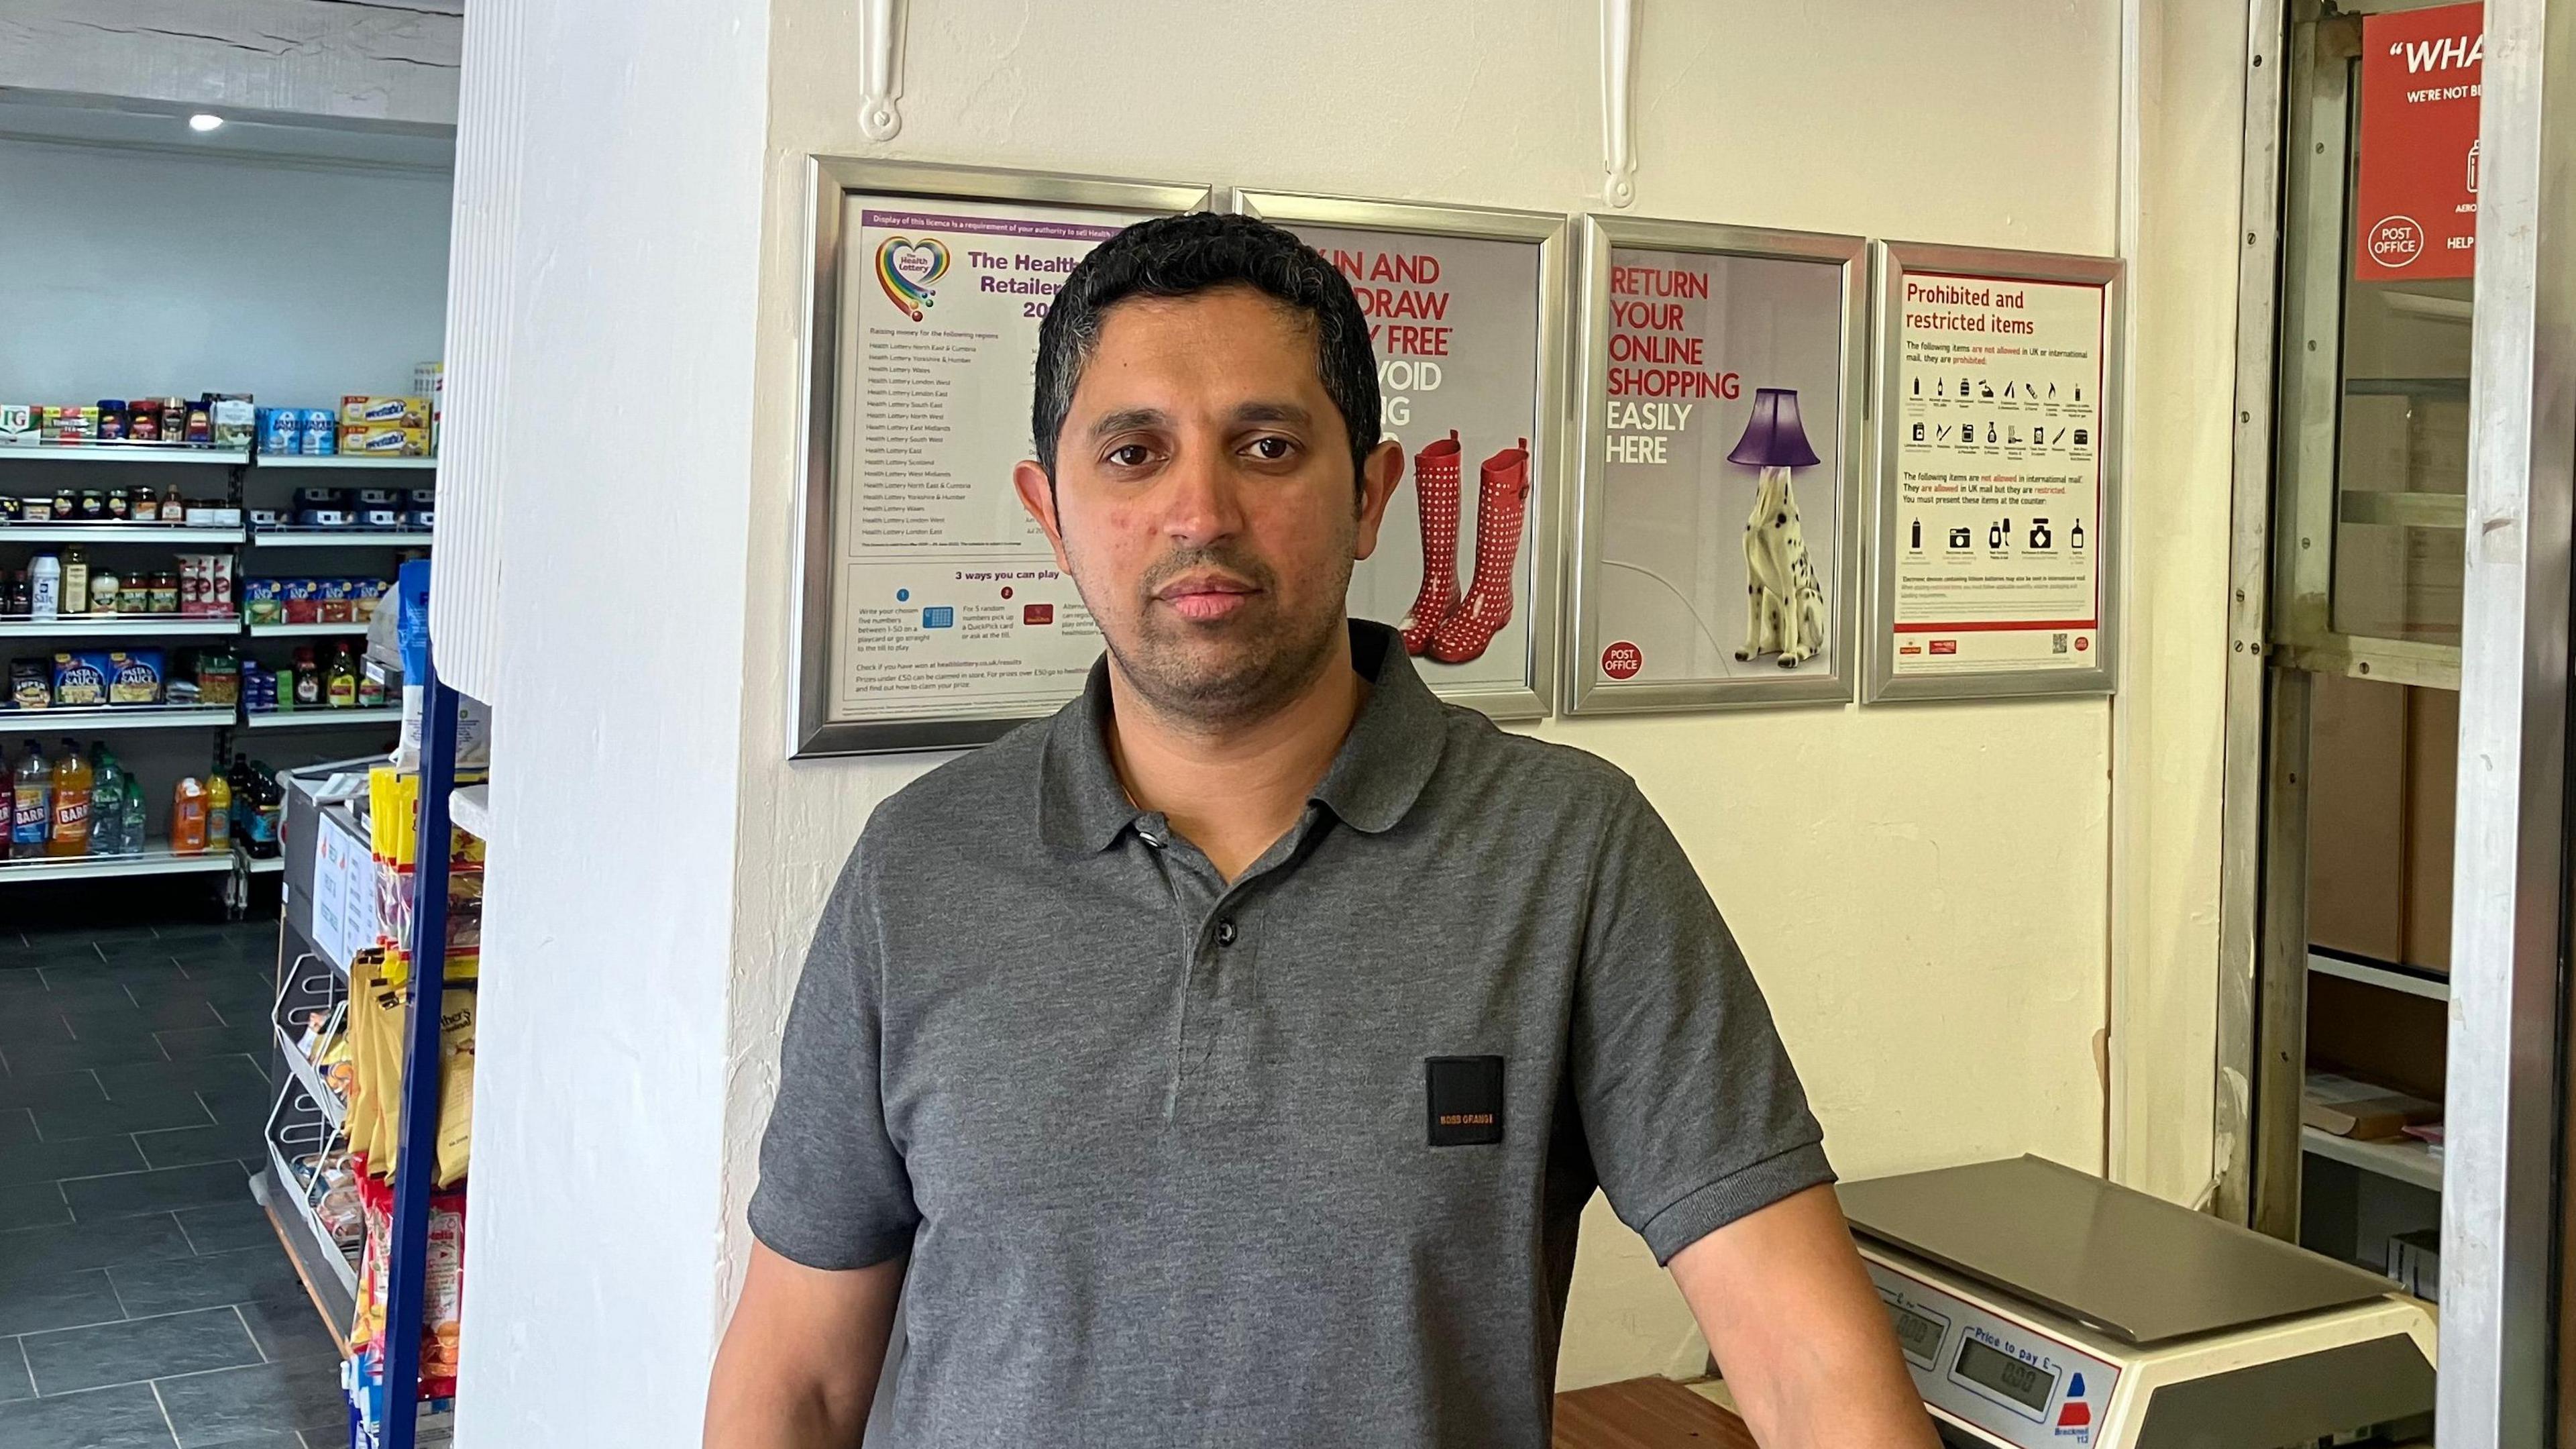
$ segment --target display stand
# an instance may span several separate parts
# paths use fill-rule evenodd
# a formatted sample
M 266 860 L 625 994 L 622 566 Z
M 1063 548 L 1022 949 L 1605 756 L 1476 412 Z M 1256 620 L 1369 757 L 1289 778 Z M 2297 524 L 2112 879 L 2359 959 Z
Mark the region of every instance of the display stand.
M 381 1449 L 415 1449 L 424 1413 L 443 1411 L 446 1405 L 421 1404 L 421 1412 L 405 1411 L 417 1394 L 431 1207 L 443 1073 L 440 1069 L 440 1003 L 444 1000 L 451 836 L 449 796 L 455 787 L 459 695 L 439 681 L 433 657 L 420 682 L 424 689 L 418 855 L 397 1168 L 392 1183 L 393 1200 L 383 1373 L 372 1397 L 363 1386 L 352 1395 L 353 1443 Z

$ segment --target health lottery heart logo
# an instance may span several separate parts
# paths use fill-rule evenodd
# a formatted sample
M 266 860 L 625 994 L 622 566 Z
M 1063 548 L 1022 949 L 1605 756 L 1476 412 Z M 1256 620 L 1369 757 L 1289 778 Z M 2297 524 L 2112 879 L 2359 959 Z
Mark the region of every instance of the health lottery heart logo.
M 915 242 L 899 236 L 888 238 L 876 251 L 876 272 L 881 285 L 896 307 L 916 322 L 923 320 L 924 310 L 934 304 L 935 284 L 950 266 L 950 255 L 944 244 L 932 237 Z

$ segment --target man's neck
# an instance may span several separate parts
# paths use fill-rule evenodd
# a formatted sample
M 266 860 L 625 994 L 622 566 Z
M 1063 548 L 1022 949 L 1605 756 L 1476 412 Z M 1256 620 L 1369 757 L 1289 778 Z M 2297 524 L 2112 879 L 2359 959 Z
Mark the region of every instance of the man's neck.
M 1228 882 L 1235 879 L 1296 824 L 1313 789 L 1331 765 L 1365 697 L 1367 685 L 1355 671 L 1346 631 L 1314 682 L 1282 708 L 1240 726 L 1200 731 L 1163 718 L 1140 699 L 1111 660 L 1112 715 L 1107 740 L 1112 760 L 1131 799 L 1143 809 L 1163 813 L 1176 831 L 1198 847 Z

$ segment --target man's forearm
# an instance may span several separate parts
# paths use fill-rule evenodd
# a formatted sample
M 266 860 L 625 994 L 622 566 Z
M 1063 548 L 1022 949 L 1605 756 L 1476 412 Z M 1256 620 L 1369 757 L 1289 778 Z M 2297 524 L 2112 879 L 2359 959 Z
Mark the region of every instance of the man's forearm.
M 905 1264 L 899 1259 L 858 1270 L 828 1271 L 801 1266 L 755 1241 L 745 1286 L 716 1358 L 709 1384 L 703 1442 L 706 1449 L 858 1449 L 885 1361 Z
M 730 1372 L 720 1356 L 717 1373 L 711 1382 L 704 1438 L 705 1449 L 858 1449 L 864 1427 L 865 1406 L 855 1414 L 837 1412 L 820 1386 L 791 1384 L 779 1377 L 752 1370 Z

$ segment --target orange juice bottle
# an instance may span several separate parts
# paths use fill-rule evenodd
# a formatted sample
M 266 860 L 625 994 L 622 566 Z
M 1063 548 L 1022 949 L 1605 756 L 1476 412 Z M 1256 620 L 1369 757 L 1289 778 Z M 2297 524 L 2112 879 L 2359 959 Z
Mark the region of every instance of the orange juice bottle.
M 204 854 L 207 847 L 207 799 L 203 784 L 193 776 L 179 780 L 174 792 L 170 829 L 170 848 L 174 854 L 187 855 Z
M 53 807 L 53 828 L 48 853 L 56 857 L 79 857 L 89 853 L 91 821 L 90 812 L 94 774 L 88 761 L 80 752 L 76 742 L 67 740 L 64 754 L 54 763 L 52 783 Z

